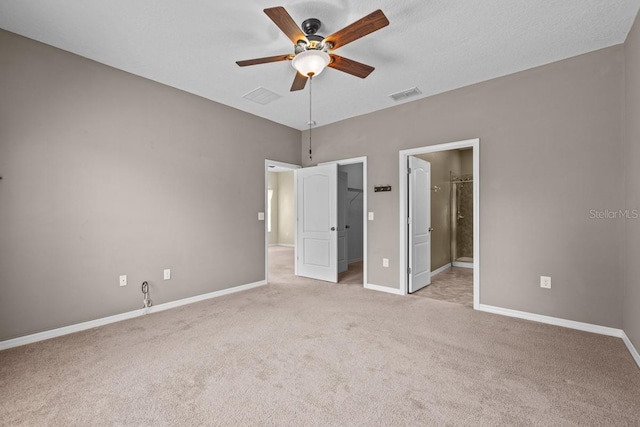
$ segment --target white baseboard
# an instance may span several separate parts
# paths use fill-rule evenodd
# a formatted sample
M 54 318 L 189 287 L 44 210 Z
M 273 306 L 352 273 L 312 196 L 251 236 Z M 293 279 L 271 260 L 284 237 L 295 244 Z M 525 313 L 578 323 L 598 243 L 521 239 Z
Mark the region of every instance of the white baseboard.
M 640 369 L 640 355 L 638 351 L 634 346 L 633 344 L 624 331 L 622 333 L 622 337 L 623 341 L 627 347 L 627 348 L 631 354 L 631 355 L 638 366 Z
M 358 258 L 356 259 L 349 259 L 348 262 L 349 264 L 357 262 L 363 261 L 363 258 Z
M 296 246 L 293 244 L 286 244 L 282 243 L 278 243 L 274 245 L 279 246 L 293 248 Z
M 365 284 L 364 287 L 366 289 L 382 292 L 403 296 L 404 294 L 400 289 L 383 286 L 372 284 Z
M 262 286 L 268 283 L 264 280 L 256 282 L 238 286 L 209 293 L 186 298 L 157 305 L 152 306 L 146 309 L 148 313 L 154 313 L 177 307 L 218 297 Z
M 468 268 L 472 269 L 474 268 L 474 264 L 471 262 L 465 262 L 455 261 L 453 262 L 452 263 L 453 267 Z
M 623 330 L 619 329 L 602 326 L 575 321 L 537 314 L 498 307 L 482 304 L 480 304 L 477 310 L 486 312 L 538 322 L 589 332 L 604 335 L 622 338 L 623 334 Z
M 145 315 L 145 309 L 140 309 L 115 315 L 54 329 L 24 336 L 8 340 L 0 341 L 0 351 L 7 349 L 37 342 L 73 333 L 90 329 L 108 324 L 130 319 Z
M 441 267 L 431 272 L 431 276 L 434 276 L 451 268 L 452 267 L 452 263 L 447 263 Z
M 0 351 L 7 349 L 37 342 L 65 335 L 90 329 L 101 326 L 142 316 L 148 313 L 153 313 L 184 305 L 246 290 L 264 285 L 268 282 L 260 281 L 192 297 L 161 304 L 147 308 L 140 309 L 102 318 L 76 324 L 54 329 L 7 340 L 0 341 Z
M 503 308 L 483 304 L 479 304 L 477 310 L 505 316 L 518 318 L 543 323 L 584 331 L 614 337 L 621 338 L 626 346 L 632 357 L 640 369 L 640 355 L 624 331 L 620 329 L 602 326 L 581 322 L 558 318 L 542 315 Z

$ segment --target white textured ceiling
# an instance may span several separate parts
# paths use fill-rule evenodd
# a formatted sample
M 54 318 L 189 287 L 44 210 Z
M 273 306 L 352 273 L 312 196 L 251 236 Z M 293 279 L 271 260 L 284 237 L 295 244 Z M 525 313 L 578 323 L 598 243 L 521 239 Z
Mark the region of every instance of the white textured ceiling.
M 303 1 L 281 0 L 187 1 L 165 0 L 0 0 L 0 28 L 5 29 L 100 62 L 204 97 L 297 129 L 306 129 L 308 120 L 308 91 L 288 92 L 295 74 L 288 61 L 241 68 L 234 61 L 293 52 L 292 44 L 262 11 L 265 7 L 284 6 L 297 23 L 313 16 L 324 22 L 319 34 L 326 36 L 380 7 L 387 16 L 391 25 L 337 50 L 337 54 L 377 67 L 364 81 L 330 68 L 315 78 L 313 84 L 313 118 L 319 126 L 396 105 L 388 95 L 417 85 L 424 97 L 624 42 L 640 6 L 640 0 L 325 0 Z M 271 104 L 261 106 L 241 97 L 261 86 L 282 96 Z

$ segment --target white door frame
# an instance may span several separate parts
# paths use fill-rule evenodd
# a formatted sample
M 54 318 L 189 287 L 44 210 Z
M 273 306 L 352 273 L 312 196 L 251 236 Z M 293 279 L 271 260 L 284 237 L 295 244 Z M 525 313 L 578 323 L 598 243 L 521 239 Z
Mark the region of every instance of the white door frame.
M 402 295 L 408 295 L 408 252 L 407 247 L 408 243 L 407 218 L 408 201 L 407 166 L 409 156 L 442 151 L 473 147 L 473 222 L 474 228 L 473 232 L 474 246 L 473 269 L 473 308 L 478 311 L 480 302 L 480 229 L 479 204 L 480 192 L 479 148 L 480 142 L 479 138 L 403 150 L 399 151 L 399 205 L 400 255 L 399 259 L 400 271 L 400 291 Z
M 268 259 L 268 251 L 269 245 L 267 205 L 268 207 L 268 174 L 271 168 L 268 166 L 274 166 L 291 170 L 300 169 L 302 166 L 282 162 L 265 159 L 264 186 L 264 214 L 265 218 L 264 223 L 265 249 L 265 282 L 269 284 L 268 272 L 269 268 Z M 294 197 L 293 195 L 294 203 L 294 212 L 297 212 L 296 190 L 296 181 L 294 178 Z M 294 225 L 294 260 L 297 256 L 297 247 L 295 244 L 297 237 L 296 232 L 296 228 Z
M 361 157 L 358 157 L 327 162 L 319 163 L 318 165 L 332 164 L 343 165 L 362 163 L 363 165 L 363 287 L 366 287 L 368 282 L 368 243 L 368 236 L 367 205 L 368 198 L 367 169 L 367 159 L 366 155 Z

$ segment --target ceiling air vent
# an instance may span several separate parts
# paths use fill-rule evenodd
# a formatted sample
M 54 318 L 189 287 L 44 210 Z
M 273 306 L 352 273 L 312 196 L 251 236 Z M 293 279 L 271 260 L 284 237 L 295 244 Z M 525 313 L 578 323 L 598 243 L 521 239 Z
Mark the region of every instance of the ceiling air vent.
M 394 101 L 401 101 L 411 97 L 416 96 L 423 93 L 416 87 L 415 87 L 408 89 L 389 95 Z
M 242 96 L 244 98 L 262 105 L 266 105 L 282 97 L 281 96 L 262 87 L 260 87 Z

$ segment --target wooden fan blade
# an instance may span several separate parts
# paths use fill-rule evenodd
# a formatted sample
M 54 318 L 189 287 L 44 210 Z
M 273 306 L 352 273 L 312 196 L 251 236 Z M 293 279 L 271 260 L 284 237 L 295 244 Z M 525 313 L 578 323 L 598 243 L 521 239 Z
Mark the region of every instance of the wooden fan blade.
M 295 46 L 299 40 L 308 41 L 305 35 L 288 13 L 283 7 L 274 7 L 270 8 L 264 9 L 265 14 L 270 18 L 291 41 L 292 41 Z
M 283 55 L 279 55 L 270 57 L 259 58 L 247 60 L 240 61 L 236 61 L 237 65 L 241 66 L 241 67 L 261 64 L 282 61 L 289 60 L 293 59 L 294 55 L 290 54 Z
M 366 78 L 375 68 L 365 64 L 346 58 L 334 54 L 330 54 L 331 60 L 328 66 L 330 67 L 344 72 L 361 78 Z
M 371 33 L 389 25 L 389 21 L 382 11 L 379 9 L 335 33 L 325 38 L 325 43 L 331 43 L 332 49 L 336 49 Z
M 290 91 L 296 91 L 304 89 L 305 86 L 308 79 L 308 77 L 301 74 L 301 73 L 297 72 L 292 85 Z

